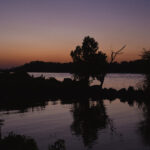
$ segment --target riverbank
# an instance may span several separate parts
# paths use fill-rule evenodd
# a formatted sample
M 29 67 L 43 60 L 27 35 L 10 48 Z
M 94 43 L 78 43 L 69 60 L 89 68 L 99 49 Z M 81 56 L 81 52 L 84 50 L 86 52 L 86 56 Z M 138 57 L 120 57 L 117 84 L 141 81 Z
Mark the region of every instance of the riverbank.
M 24 99 L 28 100 L 28 98 L 34 99 L 39 98 L 50 98 L 54 99 L 61 98 L 68 98 L 72 99 L 75 98 L 79 98 L 81 99 L 83 97 L 90 98 L 90 97 L 94 98 L 108 99 L 112 100 L 118 98 L 123 100 L 132 99 L 140 100 L 144 98 L 145 97 L 144 92 L 140 89 L 134 89 L 133 87 L 129 87 L 128 89 L 123 88 L 118 90 L 111 88 L 105 88 L 101 89 L 100 86 L 96 85 L 90 86 L 86 86 L 83 81 L 75 81 L 69 78 L 64 78 L 64 80 L 63 81 L 59 81 L 54 78 L 51 77 L 47 79 L 43 76 L 39 77 L 34 77 L 24 72 L 17 72 L 13 73 L 2 73 L 0 74 L 0 78 L 1 104 L 4 100 L 4 102 L 9 102 L 9 101 L 12 97 L 16 97 L 14 101 L 19 101 L 16 99 L 20 99 L 21 96 L 22 98 L 21 102 Z

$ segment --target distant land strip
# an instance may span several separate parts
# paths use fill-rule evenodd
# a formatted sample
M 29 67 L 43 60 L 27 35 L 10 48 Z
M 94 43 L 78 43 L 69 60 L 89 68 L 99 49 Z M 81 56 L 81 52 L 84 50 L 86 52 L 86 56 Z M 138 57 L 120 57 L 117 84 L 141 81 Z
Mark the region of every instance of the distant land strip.
M 0 69 L 0 71 L 9 71 L 13 72 L 17 71 L 34 72 L 49 72 L 66 73 L 72 73 L 78 71 L 79 65 L 75 64 L 71 63 L 73 62 L 65 63 L 58 63 L 50 62 L 36 61 L 32 61 L 32 62 L 24 64 L 24 65 L 19 66 L 8 69 Z M 108 73 L 144 73 L 145 63 L 143 60 L 136 60 L 132 61 L 128 61 L 130 62 L 124 61 L 120 63 L 116 62 L 109 64 L 108 69 Z

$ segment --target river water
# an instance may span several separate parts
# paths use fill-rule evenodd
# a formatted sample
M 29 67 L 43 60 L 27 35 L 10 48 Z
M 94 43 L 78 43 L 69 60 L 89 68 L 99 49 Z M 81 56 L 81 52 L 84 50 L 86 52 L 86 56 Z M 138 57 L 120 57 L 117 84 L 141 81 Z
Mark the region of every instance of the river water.
M 44 105 L 33 106 L 29 106 L 24 110 L 20 109 L 12 110 L 6 110 L 0 111 L 0 119 L 3 120 L 3 125 L 1 125 L 1 131 L 2 137 L 7 136 L 9 132 L 13 132 L 17 134 L 21 134 L 32 137 L 36 142 L 40 150 L 48 150 L 48 146 L 52 144 L 59 139 L 63 139 L 65 142 L 66 150 L 88 150 L 86 149 L 96 150 L 100 149 L 105 150 L 146 150 L 150 149 L 150 134 L 143 132 L 143 128 L 146 128 L 142 123 L 147 121 L 145 113 L 143 110 L 142 106 L 135 101 L 131 102 L 123 102 L 118 99 L 111 101 L 106 99 L 104 100 L 93 99 L 81 100 L 80 102 L 76 101 L 61 99 L 54 100 L 48 99 Z M 144 76 L 139 74 L 108 74 L 105 80 L 104 87 L 109 88 L 121 89 L 122 88 L 127 88 L 131 86 L 138 88 L 144 79 Z M 72 78 L 72 75 L 68 73 L 29 73 L 35 76 L 45 76 L 46 78 L 53 77 L 57 78 L 58 80 L 62 80 L 65 78 Z M 99 84 L 96 80 L 91 84 Z

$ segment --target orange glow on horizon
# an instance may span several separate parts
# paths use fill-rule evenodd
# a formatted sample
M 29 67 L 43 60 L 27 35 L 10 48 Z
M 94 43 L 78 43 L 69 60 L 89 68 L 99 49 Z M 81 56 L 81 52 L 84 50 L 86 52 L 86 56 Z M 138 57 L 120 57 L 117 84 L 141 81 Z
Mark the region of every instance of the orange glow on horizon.
M 150 11 L 150 2 L 147 0 L 122 1 L 118 0 L 113 1 L 111 0 L 97 0 L 94 2 L 89 0 L 85 2 L 80 0 L 73 1 L 67 0 L 56 1 L 46 0 L 28 0 L 22 1 L 2 0 L 0 3 L 0 52 L 0 68 L 10 67 L 20 65 L 28 62 L 37 60 L 41 61 L 62 62 L 71 62 L 70 51 L 75 49 L 76 45 L 82 45 L 83 38 L 88 35 L 94 38 L 99 44 L 99 49 L 106 53 L 109 57 L 112 50 L 117 50 L 126 44 L 127 46 L 125 49 L 123 54 L 117 57 L 116 61 L 128 61 L 138 59 L 143 48 L 150 49 L 150 21 L 149 17 Z
M 2 67 L 0 68 L 5 68 L 15 66 L 22 65 L 26 63 L 28 63 L 32 61 L 37 61 L 54 62 L 58 62 L 63 63 L 68 62 L 72 62 L 72 60 L 70 56 L 70 52 L 69 50 L 67 51 L 64 50 L 60 51 L 57 50 L 56 52 L 54 51 L 46 50 L 42 52 L 40 50 L 35 52 L 30 50 L 31 51 L 24 50 L 22 51 L 17 51 L 17 53 L 13 51 L 9 53 L 6 52 L 5 54 L 3 51 L 3 55 L 0 56 L 0 64 Z M 139 52 L 136 56 L 134 52 L 128 52 L 128 50 L 124 50 L 124 54 L 118 56 L 116 59 L 117 62 L 125 61 L 129 61 L 133 60 L 140 59 L 140 54 Z M 111 51 L 107 51 L 106 53 L 108 57 L 108 62 L 110 58 L 110 55 Z M 105 52 L 104 50 L 103 52 Z
M 5 68 L 15 66 L 22 65 L 29 62 L 34 61 L 56 62 L 64 63 L 65 62 L 71 62 L 72 60 L 70 56 L 70 51 L 75 49 L 76 45 L 81 45 L 82 43 L 83 37 L 81 40 L 81 38 L 77 40 L 70 40 L 64 39 L 60 41 L 60 43 L 57 39 L 52 42 L 44 41 L 43 43 L 38 39 L 34 39 L 34 43 L 30 42 L 28 44 L 28 40 L 24 42 L 20 38 L 20 44 L 17 40 L 13 41 L 9 41 L 9 46 L 6 41 L 0 45 L 0 49 L 1 53 L 0 58 L 0 68 Z M 142 46 L 135 47 L 137 46 L 129 44 L 131 45 L 127 46 L 123 51 L 123 54 L 118 56 L 115 60 L 119 62 L 124 61 L 129 61 L 133 60 L 140 59 L 140 54 L 142 50 Z M 103 44 L 100 44 L 99 47 L 100 51 L 102 48 L 102 52 L 106 53 L 109 61 L 109 58 L 111 53 L 111 49 L 107 46 L 107 43 L 102 42 L 104 43 L 104 47 L 101 47 Z M 117 45 L 117 43 L 116 43 L 113 49 L 115 51 L 122 47 L 122 45 L 121 44 Z M 101 39 L 99 40 L 98 41 L 99 44 L 101 40 Z M 97 40 L 96 38 L 95 38 L 96 42 Z M 58 43 L 58 41 L 59 42 L 59 46 Z

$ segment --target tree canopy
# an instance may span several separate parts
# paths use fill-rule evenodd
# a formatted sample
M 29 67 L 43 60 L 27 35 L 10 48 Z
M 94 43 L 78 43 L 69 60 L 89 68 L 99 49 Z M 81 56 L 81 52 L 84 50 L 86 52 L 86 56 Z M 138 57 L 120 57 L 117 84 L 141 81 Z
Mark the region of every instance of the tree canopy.
M 142 59 L 146 61 L 150 61 L 150 50 L 146 50 L 144 47 L 141 57 L 142 55 Z
M 141 56 L 142 60 L 144 60 L 145 65 L 144 70 L 145 68 L 145 73 L 150 74 L 149 65 L 150 67 L 150 48 L 149 50 L 143 49 L 142 55 Z
M 107 59 L 107 58 L 106 54 L 99 50 L 98 42 L 94 40 L 96 39 L 89 37 L 91 36 L 87 36 L 83 39 L 82 46 L 76 46 L 75 50 L 71 51 L 70 55 L 71 55 L 72 58 L 74 63 L 78 64 L 78 68 L 75 73 L 75 77 L 80 80 L 83 79 L 89 83 L 89 77 L 92 77 L 92 79 L 96 78 L 97 79 L 103 84 L 103 81 L 106 74 L 107 64 L 108 64 Z

